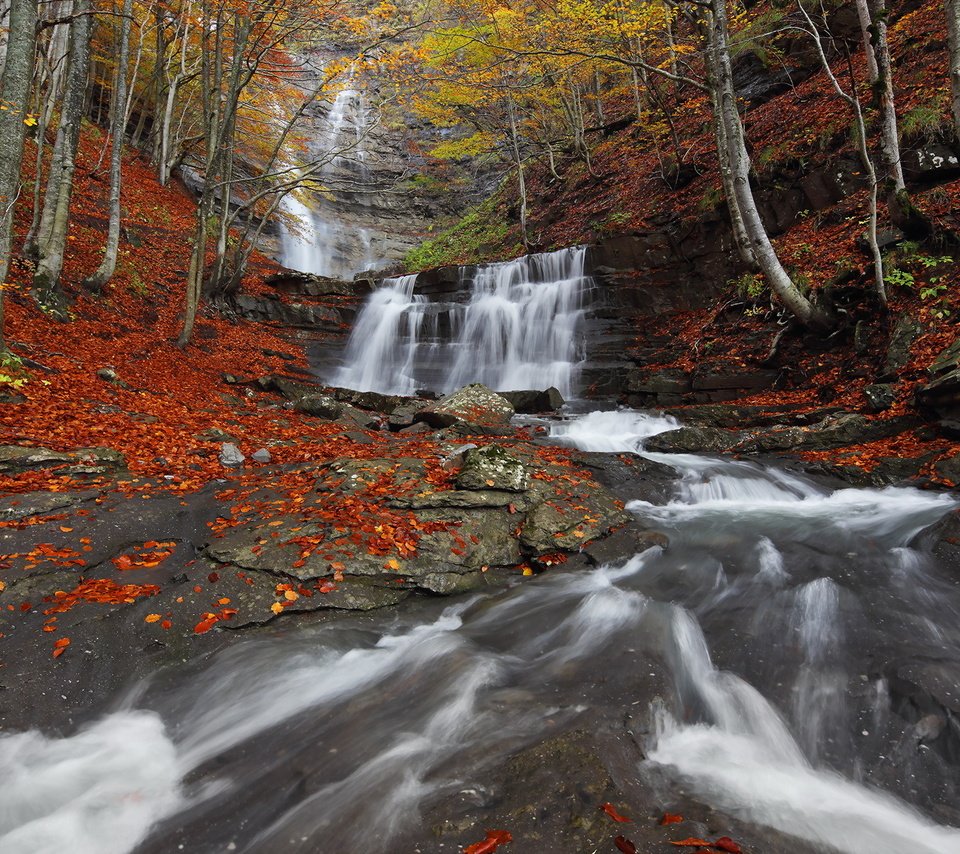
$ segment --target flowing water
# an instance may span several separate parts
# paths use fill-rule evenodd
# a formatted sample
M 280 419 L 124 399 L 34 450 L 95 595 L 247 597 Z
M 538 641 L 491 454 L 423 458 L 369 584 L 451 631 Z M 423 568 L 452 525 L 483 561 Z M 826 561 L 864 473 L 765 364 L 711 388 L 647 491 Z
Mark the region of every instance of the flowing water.
M 329 198 L 331 192 L 348 192 L 361 203 L 369 201 L 370 192 L 366 170 L 366 141 L 369 130 L 368 108 L 362 91 L 354 87 L 352 72 L 331 104 L 317 137 L 310 148 L 317 161 L 326 161 L 313 178 L 325 189 L 311 195 L 309 205 L 292 193 L 281 202 L 285 211 L 297 221 L 299 228 L 284 227 L 281 232 L 281 263 L 290 269 L 341 279 L 350 279 L 357 273 L 371 269 L 379 262 L 373 255 L 371 233 L 365 228 L 346 225 L 339 207 Z
M 960 644 L 960 593 L 917 536 L 957 506 L 949 496 L 909 489 L 831 489 L 802 477 L 738 461 L 650 454 L 678 471 L 674 497 L 663 507 L 636 500 L 628 508 L 670 536 L 669 548 L 651 548 L 618 565 L 587 572 L 555 571 L 509 589 L 447 601 L 428 600 L 396 612 L 355 615 L 310 628 L 277 629 L 137 687 L 96 723 L 62 739 L 24 732 L 0 738 L 0 850 L 7 854 L 146 852 L 350 852 L 436 850 L 404 841 L 430 838 L 420 827 L 421 811 L 458 792 L 465 798 L 488 798 L 488 770 L 519 749 L 575 726 L 629 734 L 644 744 L 645 755 L 629 756 L 628 776 L 683 790 L 727 814 L 804 840 L 797 849 L 864 854 L 939 854 L 960 851 L 957 757 L 934 737 L 957 720 L 906 714 L 897 673 L 939 667 L 944 702 L 955 701 Z M 623 412 L 591 414 L 555 428 L 554 441 L 610 451 L 638 451 L 645 437 L 672 426 L 671 420 Z
M 579 368 L 584 356 L 582 326 L 593 283 L 584 268 L 586 249 L 572 248 L 474 268 L 462 268 L 460 291 L 470 294 L 466 302 L 433 302 L 416 293 L 416 275 L 385 280 L 364 305 L 349 339 L 343 365 L 329 380 L 333 385 L 392 394 L 411 394 L 419 388 L 447 393 L 475 381 L 497 390 L 557 388 L 566 398 L 577 393 Z

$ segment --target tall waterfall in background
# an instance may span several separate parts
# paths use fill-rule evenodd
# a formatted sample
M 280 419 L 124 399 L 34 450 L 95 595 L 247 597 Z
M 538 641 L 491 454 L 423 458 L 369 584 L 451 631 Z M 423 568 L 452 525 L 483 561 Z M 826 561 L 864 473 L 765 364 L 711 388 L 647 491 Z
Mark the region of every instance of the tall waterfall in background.
M 371 295 L 358 317 L 347 346 L 343 365 L 330 380 L 334 385 L 393 394 L 411 394 L 418 389 L 448 392 L 475 381 L 497 390 L 557 388 L 566 397 L 575 397 L 583 346 L 582 323 L 592 280 L 584 271 L 586 249 L 577 247 L 484 266 L 463 272 L 462 288 L 470 294 L 466 303 L 432 302 L 415 293 L 416 275 L 388 279 Z
M 355 274 L 375 265 L 368 229 L 345 224 L 335 201 L 318 193 L 313 196 L 313 205 L 309 206 L 291 194 L 284 199 L 283 208 L 301 223 L 298 234 L 287 228 L 282 229 L 282 264 L 290 269 L 349 280 Z M 316 180 L 325 187 L 347 184 L 355 187 L 347 191 L 356 201 L 363 202 L 368 192 L 363 186 L 366 181 L 366 138 L 369 128 L 368 108 L 363 93 L 352 86 L 352 73 L 331 105 L 322 131 L 311 147 L 316 158 L 339 152 L 317 172 Z

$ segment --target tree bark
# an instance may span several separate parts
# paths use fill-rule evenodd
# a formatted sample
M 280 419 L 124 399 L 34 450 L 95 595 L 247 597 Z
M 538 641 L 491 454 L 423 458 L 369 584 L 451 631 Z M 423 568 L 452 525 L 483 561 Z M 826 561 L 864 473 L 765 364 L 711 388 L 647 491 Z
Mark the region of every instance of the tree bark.
M 960 0 L 943 0 L 947 19 L 949 54 L 949 76 L 951 84 L 951 99 L 955 133 L 956 137 L 960 140 Z
M 71 24 L 68 80 L 53 155 L 38 238 L 39 259 L 34 276 L 34 284 L 39 301 L 56 308 L 50 301 L 60 302 L 59 285 L 66 244 L 76 159 L 87 86 L 93 18 L 90 0 L 76 0 L 73 11 L 80 13 Z
M 12 248 L 13 211 L 19 193 L 27 115 L 35 60 L 36 40 L 37 5 L 33 0 L 12 0 L 8 23 L 9 27 L 2 75 L 0 75 L 0 102 L 9 108 L 0 112 L 0 353 L 7 352 L 3 323 L 3 284 L 7 278 Z
M 783 305 L 805 326 L 826 329 L 832 327 L 832 319 L 802 294 L 783 267 L 770 240 L 760 216 L 749 180 L 750 164 L 734 86 L 729 46 L 726 0 L 712 0 L 711 7 L 712 14 L 708 27 L 708 62 L 710 67 L 711 87 L 716 90 L 715 107 L 719 112 L 717 120 L 722 123 L 729 160 L 734 195 L 741 214 L 745 231 L 757 263 L 772 291 Z
M 97 271 L 83 283 L 96 293 L 112 278 L 116 268 L 118 257 L 121 217 L 122 156 L 126 124 L 127 78 L 129 59 L 129 40 L 133 0 L 123 0 L 119 52 L 113 98 L 113 113 L 111 121 L 111 152 L 109 214 L 108 232 L 103 261 Z

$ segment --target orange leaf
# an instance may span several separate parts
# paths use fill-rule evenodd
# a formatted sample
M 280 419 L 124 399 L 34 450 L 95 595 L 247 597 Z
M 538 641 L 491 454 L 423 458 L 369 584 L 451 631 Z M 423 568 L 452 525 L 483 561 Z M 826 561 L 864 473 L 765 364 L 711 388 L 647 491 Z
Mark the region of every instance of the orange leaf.
M 64 646 L 60 648 L 55 648 L 52 653 L 52 658 L 57 658 L 64 653 L 65 649 Z
M 483 841 L 469 845 L 464 850 L 464 854 L 492 854 L 500 845 L 512 842 L 512 836 L 508 831 L 502 830 L 487 830 L 486 838 Z
M 201 634 L 208 632 L 215 624 L 219 620 L 215 617 L 202 620 L 194 626 L 194 633 Z
M 389 569 L 396 571 L 401 567 L 396 559 L 390 558 L 392 559 L 388 560 L 384 566 Z
M 283 610 L 283 605 L 279 602 L 274 602 L 271 606 L 271 611 L 275 614 L 280 614 Z
M 729 854 L 742 854 L 742 850 L 739 844 L 729 837 L 725 836 L 719 838 L 713 843 L 713 847 Z
M 611 802 L 606 802 L 600 805 L 600 809 L 608 815 L 613 821 L 621 823 L 626 823 L 632 820 L 620 814 L 619 814 Z
M 71 644 L 71 640 L 67 637 L 63 637 L 54 642 L 54 648 L 65 648 Z
M 162 615 L 155 613 L 151 613 L 144 618 L 146 623 L 154 623 L 160 621 Z
M 172 622 L 169 620 L 163 620 L 161 623 L 161 628 L 165 630 L 169 630 L 172 626 Z
M 706 840 L 695 838 L 688 838 L 683 840 L 670 842 L 671 845 L 679 847 L 711 847 L 711 843 Z
M 68 533 L 73 531 L 73 528 L 68 526 L 59 526 L 59 529 L 61 532 Z
M 299 594 L 292 590 L 285 590 L 284 595 L 285 599 L 292 602 L 299 598 Z
M 665 813 L 660 822 L 661 825 L 669 825 L 681 823 L 685 820 L 682 815 L 676 814 Z

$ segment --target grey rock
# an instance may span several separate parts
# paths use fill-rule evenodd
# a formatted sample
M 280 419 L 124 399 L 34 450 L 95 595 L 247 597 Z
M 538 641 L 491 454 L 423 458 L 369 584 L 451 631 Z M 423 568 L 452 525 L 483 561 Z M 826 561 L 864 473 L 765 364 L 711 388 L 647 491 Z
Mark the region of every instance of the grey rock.
M 228 467 L 234 467 L 241 466 L 244 462 L 246 458 L 235 444 L 231 442 L 224 442 L 221 446 L 219 457 L 221 465 Z
M 511 403 L 517 413 L 526 414 L 533 414 L 558 411 L 565 403 L 560 391 L 553 387 L 541 391 L 536 390 L 502 391 L 497 393 Z
M 899 316 L 894 325 L 884 362 L 881 379 L 888 378 L 893 379 L 898 372 L 909 362 L 912 346 L 922 331 L 922 327 L 911 315 L 904 313 Z
M 742 437 L 740 433 L 720 428 L 701 426 L 689 426 L 666 432 L 650 437 L 645 444 L 646 450 L 669 453 L 719 453 L 731 450 Z
M 529 487 L 529 477 L 523 462 L 510 454 L 498 445 L 489 445 L 482 448 L 474 448 L 466 452 L 462 469 L 456 479 L 456 484 L 460 489 L 471 490 L 493 489 L 514 492 L 523 492 Z
M 895 401 L 896 397 L 895 386 L 892 384 L 874 384 L 864 388 L 864 395 L 866 398 L 869 409 L 874 412 L 881 412 L 890 408 Z
M 444 428 L 456 425 L 471 427 L 480 426 L 509 427 L 510 419 L 514 413 L 514 408 L 511 403 L 482 384 L 471 384 L 457 391 L 424 408 L 416 415 L 416 419 L 437 428 Z
M 270 453 L 266 448 L 261 448 L 254 452 L 251 457 L 252 460 L 258 463 L 265 464 L 270 463 L 272 458 Z

